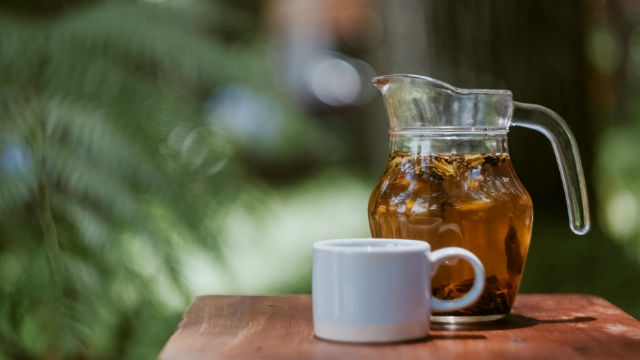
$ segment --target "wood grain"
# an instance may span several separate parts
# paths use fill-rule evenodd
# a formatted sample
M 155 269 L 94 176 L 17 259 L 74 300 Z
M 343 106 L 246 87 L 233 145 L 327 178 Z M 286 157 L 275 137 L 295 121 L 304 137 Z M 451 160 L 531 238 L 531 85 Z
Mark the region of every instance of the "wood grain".
M 640 323 L 604 299 L 587 295 L 519 295 L 511 315 L 503 321 L 489 325 L 452 328 L 433 326 L 430 337 L 423 340 L 397 344 L 363 345 L 330 342 L 314 338 L 311 308 L 311 298 L 308 294 L 287 296 L 199 296 L 186 312 L 182 321 L 160 354 L 161 360 L 248 359 L 465 359 L 603 359 L 640 359 Z

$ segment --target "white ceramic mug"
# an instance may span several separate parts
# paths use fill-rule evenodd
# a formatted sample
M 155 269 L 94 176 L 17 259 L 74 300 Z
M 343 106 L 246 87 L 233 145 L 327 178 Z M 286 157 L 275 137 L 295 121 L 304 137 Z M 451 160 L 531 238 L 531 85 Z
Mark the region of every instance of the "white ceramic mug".
M 424 241 L 392 239 L 341 239 L 320 241 L 313 244 L 313 308 L 314 328 L 316 336 L 331 340 L 351 342 L 389 342 L 416 339 L 426 337 L 429 331 L 429 317 L 432 310 L 447 311 L 463 308 L 475 302 L 482 292 L 484 285 L 484 269 L 479 259 L 472 253 L 462 248 L 450 247 L 431 252 L 429 244 Z M 431 278 L 440 263 L 446 259 L 455 257 L 466 259 L 472 266 L 475 273 L 474 283 L 470 291 L 463 297 L 451 300 L 440 300 L 431 296 Z

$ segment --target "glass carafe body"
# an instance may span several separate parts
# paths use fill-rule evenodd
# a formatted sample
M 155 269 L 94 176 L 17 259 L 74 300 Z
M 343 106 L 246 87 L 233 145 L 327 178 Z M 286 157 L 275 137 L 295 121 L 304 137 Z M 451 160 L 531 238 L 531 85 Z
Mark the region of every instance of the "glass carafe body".
M 530 197 L 516 175 L 508 154 L 506 133 L 460 133 L 436 134 L 406 132 L 392 135 L 390 151 L 385 170 L 379 183 L 371 194 L 368 209 L 372 237 L 413 239 L 428 241 L 434 250 L 450 246 L 459 246 L 471 251 L 479 257 L 486 269 L 486 284 L 481 298 L 473 305 L 465 309 L 434 315 L 434 320 L 479 321 L 497 320 L 509 313 L 519 286 L 530 241 L 533 216 L 533 209 Z M 440 266 L 432 280 L 432 295 L 442 299 L 450 299 L 463 296 L 473 284 L 473 269 L 465 261 L 451 261 Z

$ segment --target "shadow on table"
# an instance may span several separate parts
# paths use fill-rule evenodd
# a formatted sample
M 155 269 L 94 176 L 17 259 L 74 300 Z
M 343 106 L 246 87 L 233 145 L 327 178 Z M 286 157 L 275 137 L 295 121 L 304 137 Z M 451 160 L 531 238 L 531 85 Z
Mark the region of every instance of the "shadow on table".
M 473 334 L 466 334 L 446 333 L 440 334 L 430 334 L 428 340 L 483 340 L 487 338 L 485 335 Z
M 362 343 L 344 342 L 315 338 L 324 342 L 344 345 L 387 346 L 392 346 L 406 344 L 424 343 L 436 340 L 484 340 L 488 338 L 484 335 L 480 334 L 469 334 L 455 333 L 458 331 L 487 331 L 504 330 L 526 328 L 542 324 L 554 324 L 590 322 L 597 319 L 593 317 L 576 317 L 568 319 L 553 319 L 541 320 L 516 314 L 511 314 L 503 319 L 495 322 L 480 324 L 453 324 L 431 323 L 431 330 L 436 331 L 448 331 L 443 333 L 431 334 L 426 338 L 404 341 L 388 343 Z
M 410 340 L 391 342 L 379 342 L 381 343 L 373 342 L 347 342 L 325 339 L 315 336 L 313 338 L 324 343 L 339 345 L 350 346 L 384 347 L 393 346 L 415 344 L 424 343 L 436 340 L 484 340 L 488 337 L 478 334 L 466 334 L 446 333 L 444 334 L 430 334 L 428 337 Z
M 431 325 L 431 330 L 452 331 L 488 331 L 516 329 L 532 327 L 541 324 L 553 324 L 590 322 L 597 319 L 593 317 L 576 317 L 568 319 L 553 319 L 541 320 L 517 314 L 511 314 L 503 319 L 495 322 L 475 324 L 455 324 L 433 323 Z

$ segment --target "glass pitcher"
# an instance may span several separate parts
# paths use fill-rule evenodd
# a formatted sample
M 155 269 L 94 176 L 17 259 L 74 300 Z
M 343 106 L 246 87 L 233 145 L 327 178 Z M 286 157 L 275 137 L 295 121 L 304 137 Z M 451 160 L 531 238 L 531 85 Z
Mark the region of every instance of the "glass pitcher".
M 368 207 L 370 227 L 373 237 L 417 239 L 429 242 L 433 249 L 451 246 L 464 247 L 481 258 L 486 270 L 486 284 L 481 298 L 473 305 L 463 310 L 433 314 L 432 321 L 455 323 L 493 321 L 506 316 L 511 310 L 520 282 L 530 242 L 533 214 L 532 200 L 513 170 L 507 147 L 507 136 L 510 125 L 526 127 L 542 132 L 551 142 L 559 165 L 567 202 L 571 228 L 577 234 L 585 234 L 589 229 L 590 223 L 585 182 L 577 145 L 566 123 L 554 112 L 541 106 L 514 102 L 509 90 L 461 89 L 428 77 L 402 74 L 377 77 L 372 82 L 382 92 L 390 123 L 390 152 L 383 175 L 371 195 Z M 442 299 L 452 299 L 464 295 L 473 283 L 473 268 L 462 260 L 442 264 L 432 280 L 432 295 Z

